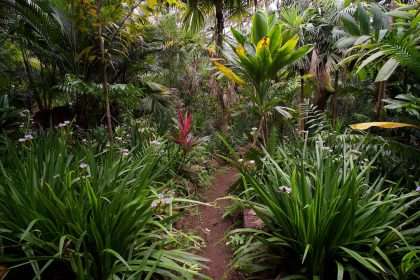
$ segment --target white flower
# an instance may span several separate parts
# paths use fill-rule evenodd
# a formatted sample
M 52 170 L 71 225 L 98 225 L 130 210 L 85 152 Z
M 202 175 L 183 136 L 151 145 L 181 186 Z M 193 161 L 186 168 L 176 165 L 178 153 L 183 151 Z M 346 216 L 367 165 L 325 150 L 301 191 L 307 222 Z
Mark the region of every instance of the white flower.
M 154 208 L 156 208 L 158 206 L 158 202 L 155 200 L 151 203 L 151 207 Z
M 156 140 L 154 140 L 150 142 L 150 144 L 155 145 L 160 145 L 161 144 L 160 141 Z
M 165 204 L 171 204 L 173 200 L 173 198 L 171 197 L 167 197 L 162 200 L 164 203 Z
M 63 123 L 59 123 L 57 127 L 60 128 L 66 127 L 66 126 L 70 124 L 70 121 L 64 121 Z
M 241 163 L 245 160 L 241 158 L 237 160 L 239 161 L 237 162 Z
M 18 142 L 23 143 L 27 141 L 31 141 L 33 138 L 33 136 L 32 135 L 28 133 L 29 134 L 25 134 L 24 137 L 18 139 Z
M 115 137 L 116 140 L 121 141 L 122 139 L 122 137 Z
M 257 128 L 256 127 L 252 127 L 251 129 L 253 132 L 257 131 Z
M 82 163 L 81 162 L 79 166 L 81 169 L 85 169 L 88 168 L 88 164 L 87 164 L 83 162 Z
M 250 165 L 255 165 L 255 161 L 253 160 L 249 160 L 248 163 Z
M 291 193 L 292 190 L 290 190 L 292 189 L 286 186 L 281 186 L 280 188 L 279 186 L 279 191 L 282 192 L 287 193 L 287 194 Z

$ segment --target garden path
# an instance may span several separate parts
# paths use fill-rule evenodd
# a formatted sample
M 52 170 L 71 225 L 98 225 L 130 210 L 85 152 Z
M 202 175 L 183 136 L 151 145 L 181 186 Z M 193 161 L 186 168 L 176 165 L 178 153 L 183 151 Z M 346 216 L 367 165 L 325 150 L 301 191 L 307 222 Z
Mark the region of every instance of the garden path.
M 229 204 L 229 200 L 216 200 L 228 195 L 230 186 L 237 180 L 238 174 L 236 170 L 223 168 L 216 171 L 215 176 L 212 183 L 202 196 L 207 202 L 214 202 L 216 207 L 200 207 L 201 220 L 200 218 L 201 227 L 204 231 L 205 235 L 206 246 L 202 252 L 202 256 L 210 260 L 209 267 L 206 273 L 215 280 L 235 280 L 240 279 L 238 274 L 233 271 L 230 271 L 229 266 L 232 257 L 232 253 L 226 244 L 224 238 L 227 231 L 231 230 L 233 222 L 232 220 L 227 218 L 223 219 L 224 208 Z
M 214 280 L 238 280 L 242 279 L 238 273 L 230 270 L 229 265 L 232 259 L 232 252 L 226 244 L 224 237 L 227 232 L 232 229 L 233 224 L 233 220 L 229 218 L 223 218 L 224 208 L 229 205 L 230 201 L 226 199 L 219 199 L 228 195 L 229 189 L 233 183 L 238 179 L 238 172 L 231 168 L 222 167 L 217 170 L 210 186 L 199 195 L 204 201 L 215 206 L 200 206 L 198 210 L 198 215 L 193 217 L 184 217 L 188 220 L 183 222 L 183 227 L 198 232 L 205 241 L 206 245 L 199 254 L 209 260 L 208 269 L 203 272 Z

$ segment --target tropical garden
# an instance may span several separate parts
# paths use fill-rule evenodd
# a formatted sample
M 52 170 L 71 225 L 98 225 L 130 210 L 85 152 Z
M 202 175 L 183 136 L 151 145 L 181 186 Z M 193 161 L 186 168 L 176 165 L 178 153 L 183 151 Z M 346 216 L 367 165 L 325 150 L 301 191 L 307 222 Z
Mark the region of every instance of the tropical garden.
M 416 0 L 361 1 L 357 0 L 253 0 L 0 0 L 0 279 L 72 280 L 193 279 L 235 280 L 244 279 L 352 279 L 420 279 L 420 2 Z

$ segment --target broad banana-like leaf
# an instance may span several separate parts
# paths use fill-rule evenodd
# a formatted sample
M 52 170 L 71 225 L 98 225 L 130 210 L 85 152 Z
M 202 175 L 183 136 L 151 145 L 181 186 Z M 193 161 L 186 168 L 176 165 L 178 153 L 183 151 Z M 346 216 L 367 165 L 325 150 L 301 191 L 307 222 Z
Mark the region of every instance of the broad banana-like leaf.
M 268 29 L 268 21 L 267 16 L 265 12 L 258 10 L 252 19 L 252 27 L 251 32 L 252 42 L 253 42 L 255 46 L 263 37 L 267 35 Z
M 380 82 L 387 81 L 394 72 L 396 69 L 400 64 L 396 59 L 392 58 L 390 58 L 381 68 L 378 73 L 376 77 L 375 82 Z
M 216 61 L 213 61 L 213 63 L 218 70 L 220 72 L 226 77 L 230 80 L 240 85 L 244 85 L 245 83 L 245 81 L 243 80 L 237 75 L 229 68 L 222 64 Z
M 407 127 L 413 127 L 418 128 L 418 126 L 412 124 L 393 122 L 368 122 L 364 123 L 359 123 L 350 125 L 351 128 L 355 130 L 366 130 L 372 127 L 378 127 L 388 129 L 400 128 Z

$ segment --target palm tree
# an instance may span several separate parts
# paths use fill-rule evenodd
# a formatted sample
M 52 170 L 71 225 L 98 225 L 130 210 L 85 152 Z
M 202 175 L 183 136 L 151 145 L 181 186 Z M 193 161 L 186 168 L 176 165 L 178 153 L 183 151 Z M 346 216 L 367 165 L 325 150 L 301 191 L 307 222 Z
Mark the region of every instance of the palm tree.
M 225 27 L 225 20 L 226 16 L 229 16 L 247 13 L 246 8 L 252 5 L 257 5 L 256 1 L 241 0 L 187 0 L 187 9 L 184 15 L 184 26 L 189 30 L 196 32 L 205 25 L 205 15 L 214 12 L 215 14 L 214 38 L 219 54 L 223 47 L 223 35 Z

